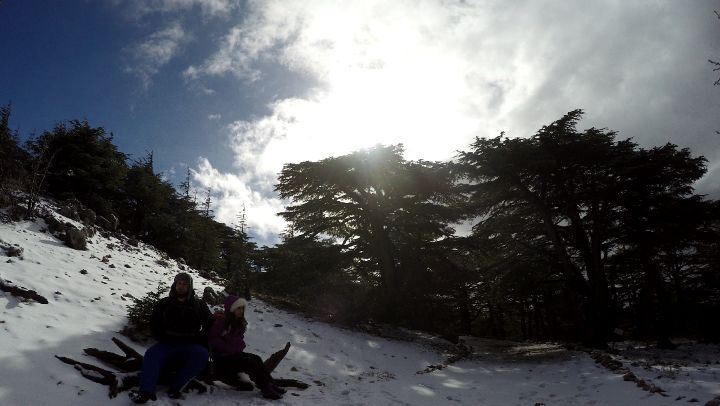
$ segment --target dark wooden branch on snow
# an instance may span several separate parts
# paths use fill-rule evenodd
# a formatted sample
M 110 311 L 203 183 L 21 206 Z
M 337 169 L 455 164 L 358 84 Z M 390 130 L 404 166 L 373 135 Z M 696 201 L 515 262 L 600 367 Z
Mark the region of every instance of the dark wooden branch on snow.
M 142 355 L 132 348 L 117 338 L 113 336 L 112 340 L 126 355 L 128 357 L 132 357 L 142 359 L 143 357 Z
M 142 358 L 130 358 L 106 351 L 95 349 L 97 348 L 85 348 L 83 351 L 87 354 L 104 362 L 124 372 L 134 372 L 139 370 L 142 365 Z
M 118 374 L 94 365 L 80 362 L 67 357 L 56 356 L 60 361 L 73 366 L 80 372 L 83 377 L 98 383 L 109 386 L 109 397 L 113 398 L 119 393 L 130 389 L 139 385 L 139 374 L 142 364 L 143 356 L 118 338 L 113 337 L 112 341 L 123 351 L 124 355 L 119 354 L 94 348 L 83 349 L 85 353 L 127 374 L 119 378 Z M 213 374 L 207 370 L 204 375 L 190 381 L 186 386 L 185 391 L 195 390 L 199 393 L 207 393 L 207 388 L 203 383 L 213 385 L 214 381 L 219 381 L 231 386 L 237 390 L 249 391 L 254 389 L 254 385 L 240 380 L 238 376 L 222 376 Z M 291 346 L 288 341 L 284 348 L 272 354 L 264 363 L 269 372 L 272 372 L 287 354 Z M 279 386 L 306 389 L 309 385 L 294 379 L 276 378 L 275 383 Z M 160 377 L 162 382 L 165 377 Z
M 48 304 L 48 300 L 44 297 L 40 295 L 34 290 L 30 290 L 7 283 L 0 278 L 0 290 L 10 293 L 11 295 L 25 299 L 32 300 L 36 301 L 42 304 Z
M 112 372 L 98 367 L 94 365 L 80 362 L 69 358 L 55 355 L 62 362 L 73 366 L 80 372 L 82 376 L 92 381 L 109 386 L 109 391 L 108 396 L 112 398 L 116 397 L 118 392 L 118 383 L 117 376 Z
M 291 346 L 291 345 L 288 341 L 283 349 L 272 354 L 268 359 L 263 362 L 268 372 L 272 373 L 277 366 L 284 358 L 288 352 Z

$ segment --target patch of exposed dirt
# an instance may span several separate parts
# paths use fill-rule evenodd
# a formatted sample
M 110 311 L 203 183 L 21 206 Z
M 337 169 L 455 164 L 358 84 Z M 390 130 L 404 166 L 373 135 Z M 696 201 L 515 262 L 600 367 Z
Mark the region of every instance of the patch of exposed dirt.
M 503 362 L 550 362 L 566 360 L 571 357 L 572 352 L 560 344 L 556 343 L 524 342 L 463 336 L 460 341 L 471 349 L 468 358 L 473 359 Z

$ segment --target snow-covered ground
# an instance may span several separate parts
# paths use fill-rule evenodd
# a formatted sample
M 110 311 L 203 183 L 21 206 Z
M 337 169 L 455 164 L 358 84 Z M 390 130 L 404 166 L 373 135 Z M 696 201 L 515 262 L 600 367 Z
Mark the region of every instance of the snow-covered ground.
M 248 307 L 248 350 L 265 357 L 281 348 L 289 340 L 293 347 L 273 374 L 278 377 L 298 379 L 310 385 L 306 390 L 290 390 L 281 401 L 267 401 L 257 392 L 238 392 L 226 387 L 211 388 L 209 394 L 188 393 L 180 403 L 184 405 L 284 404 L 299 405 L 428 405 L 451 404 L 476 405 L 679 405 L 696 398 L 700 405 L 720 394 L 720 355 L 716 346 L 690 347 L 694 352 L 676 354 L 677 361 L 665 366 L 640 352 L 622 362 L 638 376 L 666 390 L 667 397 L 649 393 L 595 363 L 587 353 L 564 351 L 561 356 L 537 357 L 507 356 L 507 348 L 497 351 L 480 346 L 473 357 L 427 373 L 419 373 L 430 365 L 443 364 L 445 356 L 428 346 L 413 342 L 386 339 L 310 320 L 275 308 L 255 299 Z M 130 405 L 126 392 L 113 399 L 107 398 L 107 388 L 83 378 L 73 367 L 57 361 L 55 354 L 98 365 L 99 361 L 83 354 L 82 348 L 93 347 L 118 352 L 110 340 L 126 323 L 127 293 L 139 298 L 162 282 L 170 283 L 178 265 L 170 259 L 164 267 L 162 254 L 141 243 L 136 249 L 114 238 L 106 239 L 96 233 L 86 251 L 72 250 L 44 230 L 44 221 L 0 224 L 0 242 L 23 247 L 23 259 L 5 257 L 0 249 L 0 279 L 35 291 L 49 299 L 49 304 L 21 301 L 7 293 L 0 292 L 0 405 Z M 218 287 L 193 273 L 197 293 L 207 286 Z M 176 405 L 161 391 L 155 405 Z M 143 346 L 133 344 L 141 353 Z

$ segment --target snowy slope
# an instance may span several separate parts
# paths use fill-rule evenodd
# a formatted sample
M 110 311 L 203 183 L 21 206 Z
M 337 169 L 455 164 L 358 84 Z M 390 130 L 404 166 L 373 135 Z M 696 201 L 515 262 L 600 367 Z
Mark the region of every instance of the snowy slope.
M 209 395 L 187 394 L 183 405 L 285 404 L 296 405 L 427 405 L 450 404 L 479 405 L 678 405 L 696 397 L 702 404 L 720 394 L 718 355 L 716 347 L 708 349 L 704 360 L 677 366 L 670 375 L 666 369 L 634 367 L 636 374 L 648 378 L 667 391 L 667 398 L 643 391 L 604 368 L 598 367 L 587 354 L 579 352 L 542 362 L 513 362 L 489 356 L 459 362 L 434 372 L 417 374 L 429 365 L 442 363 L 444 357 L 426 346 L 403 341 L 395 341 L 339 328 L 278 310 L 255 299 L 249 305 L 247 316 L 250 324 L 247 336 L 248 350 L 265 357 L 291 341 L 292 349 L 276 370 L 275 376 L 298 379 L 311 385 L 306 391 L 290 390 L 281 401 L 266 401 L 257 392 L 238 392 L 225 387 L 212 388 Z M 178 265 L 171 259 L 167 267 L 160 264 L 162 254 L 143 244 L 133 248 L 114 238 L 106 239 L 96 233 L 86 251 L 71 250 L 45 231 L 43 221 L 0 224 L 0 241 L 24 248 L 23 259 L 3 257 L 0 250 L 0 278 L 26 288 L 35 290 L 49 300 L 49 304 L 21 301 L 0 291 L 0 405 L 130 405 L 126 392 L 113 399 L 107 398 L 107 388 L 87 380 L 71 367 L 54 359 L 56 354 L 99 365 L 98 361 L 82 354 L 82 348 L 93 347 L 119 352 L 110 341 L 125 324 L 126 305 L 130 303 L 123 295 L 142 296 L 162 282 L 170 283 Z M 192 272 L 197 293 L 207 286 L 217 287 Z M 156 405 L 176 405 L 160 391 Z M 106 254 L 111 256 L 108 262 L 100 261 Z M 142 353 L 144 347 L 134 345 Z

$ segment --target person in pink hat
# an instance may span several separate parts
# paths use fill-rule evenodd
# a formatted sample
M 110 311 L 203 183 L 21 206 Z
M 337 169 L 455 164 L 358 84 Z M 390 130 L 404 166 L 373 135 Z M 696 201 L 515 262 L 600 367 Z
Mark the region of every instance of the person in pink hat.
M 247 323 L 244 314 L 247 303 L 245 299 L 230 294 L 224 302 L 225 312 L 217 314 L 209 333 L 210 352 L 215 363 L 215 374 L 229 376 L 236 375 L 241 372 L 247 373 L 262 393 L 263 397 L 270 399 L 280 399 L 285 391 L 274 383 L 261 358 L 255 354 L 244 352 L 246 345 L 244 339 Z

